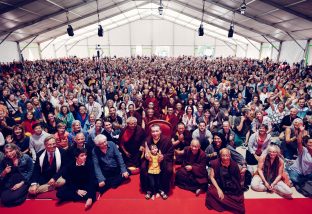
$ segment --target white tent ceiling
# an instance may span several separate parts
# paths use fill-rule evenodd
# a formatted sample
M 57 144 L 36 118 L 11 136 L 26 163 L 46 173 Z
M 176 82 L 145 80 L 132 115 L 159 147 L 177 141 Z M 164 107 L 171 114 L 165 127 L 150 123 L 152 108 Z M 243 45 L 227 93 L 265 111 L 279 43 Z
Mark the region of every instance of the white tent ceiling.
M 31 41 L 39 43 L 53 39 L 60 41 L 72 43 L 86 37 L 96 34 L 98 16 L 96 0 L 72 0 L 68 1 L 60 0 L 0 0 L 0 40 L 6 39 L 10 41 Z M 246 43 L 246 38 L 257 42 L 276 41 L 310 39 L 312 34 L 312 0 L 246 0 L 247 8 L 245 15 L 236 12 L 234 17 L 235 33 L 234 40 L 229 42 L 242 43 Z M 159 4 L 158 0 L 139 1 L 133 0 L 99 0 L 99 16 L 105 31 L 152 15 L 178 24 L 196 30 L 199 26 L 202 15 L 203 0 L 179 0 L 163 1 L 164 7 L 164 15 L 159 17 L 157 8 Z M 243 0 L 206 0 L 205 5 L 204 25 L 205 32 L 212 36 L 227 40 L 227 31 L 233 18 L 233 11 L 237 11 Z M 69 20 L 75 31 L 75 38 L 69 38 L 66 34 L 65 36 L 67 23 L 66 14 L 68 14 Z

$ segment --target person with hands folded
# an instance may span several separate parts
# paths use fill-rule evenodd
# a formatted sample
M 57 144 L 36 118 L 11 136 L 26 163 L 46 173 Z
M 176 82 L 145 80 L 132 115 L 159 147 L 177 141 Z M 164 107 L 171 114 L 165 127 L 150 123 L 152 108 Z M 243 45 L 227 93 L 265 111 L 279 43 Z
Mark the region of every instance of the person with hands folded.
M 269 145 L 266 153 L 259 158 L 258 163 L 257 174 L 253 178 L 251 182 L 251 188 L 255 191 L 262 192 L 266 191 L 271 192 L 275 192 L 283 197 L 290 198 L 292 194 L 292 192 L 289 186 L 283 182 L 282 177 L 283 172 L 284 168 L 284 162 L 280 156 L 281 156 L 280 152 L 280 148 L 276 145 Z

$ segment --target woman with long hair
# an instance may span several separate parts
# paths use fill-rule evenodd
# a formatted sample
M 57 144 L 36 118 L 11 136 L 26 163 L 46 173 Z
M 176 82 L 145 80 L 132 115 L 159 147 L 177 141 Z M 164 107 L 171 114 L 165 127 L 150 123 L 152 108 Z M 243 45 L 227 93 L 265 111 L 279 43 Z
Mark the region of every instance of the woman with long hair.
M 72 127 L 72 123 L 74 120 L 73 114 L 71 113 L 66 105 L 62 105 L 64 106 L 61 106 L 59 114 L 57 115 L 57 119 L 59 120 L 66 125 L 66 131 L 71 132 Z
M 194 115 L 194 111 L 192 107 L 191 106 L 187 106 L 184 114 L 182 117 L 182 121 L 185 125 L 187 130 L 190 131 L 192 131 L 196 129 L 196 117 Z
M 127 115 L 127 108 L 126 103 L 122 101 L 122 102 L 119 103 L 117 112 L 116 113 L 118 116 L 122 118 L 122 125 L 124 126 L 126 125 Z
M 275 192 L 280 195 L 284 197 L 291 198 L 292 192 L 289 186 L 283 182 L 282 177 L 283 172 L 284 168 L 284 162 L 281 156 L 280 148 L 276 145 L 269 145 L 266 153 L 260 157 L 258 161 L 257 174 L 253 178 L 251 183 L 251 187 L 254 191 L 263 192 L 267 191 L 270 192 Z
M 4 146 L 5 157 L 0 164 L 1 198 L 1 203 L 5 206 L 15 206 L 19 205 L 25 201 L 27 195 L 30 179 L 32 175 L 33 169 L 33 162 L 31 158 L 27 155 L 22 153 L 17 145 L 11 143 Z
M 29 136 L 33 134 L 34 132 L 33 128 L 31 127 L 35 124 L 40 122 L 34 118 L 34 113 L 30 111 L 26 113 L 26 117 L 22 124 L 23 124 L 23 127 L 24 125 L 26 135 L 30 135 Z
M 49 114 L 48 112 L 47 119 L 47 132 L 50 134 L 55 134 L 57 131 L 57 125 L 60 121 L 56 118 L 54 114 L 50 112 Z
M 248 149 L 246 152 L 246 160 L 248 165 L 257 165 L 259 159 L 270 143 L 271 141 L 271 135 L 267 133 L 268 128 L 267 125 L 263 124 L 261 124 L 257 132 L 252 134 L 249 139 L 248 144 Z
M 7 143 L 13 143 L 17 145 L 20 149 L 20 151 L 24 154 L 30 154 L 29 151 L 29 144 L 30 140 L 29 136 L 26 136 L 25 132 L 25 128 L 21 125 L 15 125 L 13 128 L 13 132 L 12 136 L 8 136 L 6 139 Z

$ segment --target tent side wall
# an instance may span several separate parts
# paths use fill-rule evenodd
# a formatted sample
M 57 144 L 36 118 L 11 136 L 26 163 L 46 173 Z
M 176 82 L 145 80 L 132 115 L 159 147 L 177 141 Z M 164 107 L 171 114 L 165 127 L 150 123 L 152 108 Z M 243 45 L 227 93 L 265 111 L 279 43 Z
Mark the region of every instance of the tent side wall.
M 18 52 L 18 47 L 16 42 L 4 41 L 0 46 L 0 64 L 1 62 L 3 63 L 15 61 L 19 61 L 20 59 Z

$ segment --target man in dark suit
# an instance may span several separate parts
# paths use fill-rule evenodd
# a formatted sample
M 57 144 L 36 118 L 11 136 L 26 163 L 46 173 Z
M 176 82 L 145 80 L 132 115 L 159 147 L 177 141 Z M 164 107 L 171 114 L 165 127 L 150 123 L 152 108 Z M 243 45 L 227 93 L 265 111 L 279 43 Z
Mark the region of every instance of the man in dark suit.
M 54 190 L 54 189 L 64 185 L 65 181 L 61 176 L 66 163 L 67 163 L 66 156 L 66 152 L 63 150 L 56 147 L 56 140 L 53 135 L 49 135 L 44 141 L 45 150 L 40 151 L 37 155 L 37 157 L 34 168 L 31 185 L 28 191 L 32 195 L 34 195 Z

